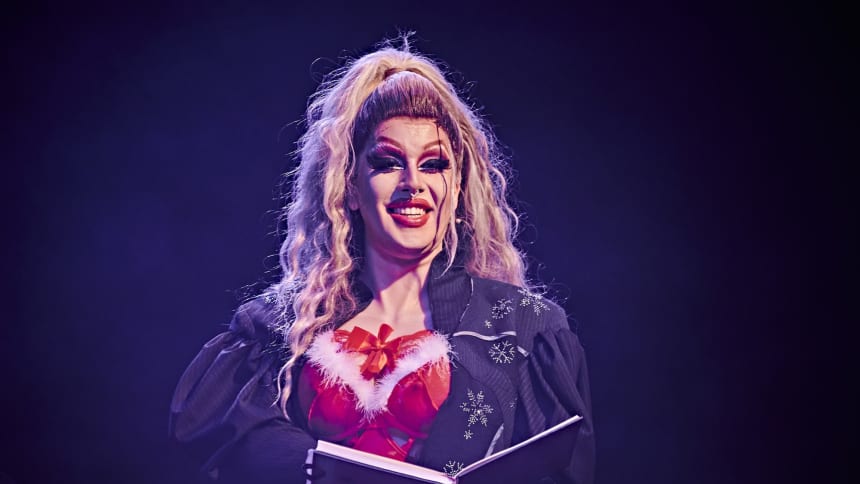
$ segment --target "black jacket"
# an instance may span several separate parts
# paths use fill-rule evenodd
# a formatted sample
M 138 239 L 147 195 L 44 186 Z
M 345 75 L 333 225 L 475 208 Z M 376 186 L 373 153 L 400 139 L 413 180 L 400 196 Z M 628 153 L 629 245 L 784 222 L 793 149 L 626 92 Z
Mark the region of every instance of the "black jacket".
M 500 450 L 525 439 L 573 415 L 583 415 L 575 450 L 565 474 L 552 476 L 550 481 L 584 483 L 593 481 L 594 444 L 585 354 L 562 309 L 552 302 L 516 286 L 471 276 L 458 264 L 445 271 L 442 256 L 433 262 L 427 283 L 434 329 L 448 336 L 453 350 L 450 395 L 438 412 L 429 435 L 414 463 L 450 473 L 485 456 L 489 450 Z M 315 439 L 307 433 L 306 417 L 289 404 L 290 422 L 284 418 L 277 403 L 276 376 L 286 356 L 278 335 L 273 331 L 275 302 L 263 295 L 239 307 L 228 330 L 207 343 L 182 376 L 171 404 L 170 437 L 186 445 L 202 463 L 202 475 L 225 482 L 305 482 L 302 467 L 308 449 L 315 446 Z M 359 312 L 371 301 L 372 293 L 361 283 L 354 284 Z

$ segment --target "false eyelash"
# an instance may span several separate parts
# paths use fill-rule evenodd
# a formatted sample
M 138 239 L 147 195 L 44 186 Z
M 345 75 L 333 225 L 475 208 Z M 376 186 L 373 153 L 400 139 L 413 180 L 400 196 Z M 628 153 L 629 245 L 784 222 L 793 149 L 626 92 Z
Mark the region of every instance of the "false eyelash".
M 395 158 L 388 156 L 368 156 L 367 160 L 370 167 L 375 171 L 387 171 L 402 168 L 402 164 Z
M 423 163 L 420 168 L 422 170 L 443 171 L 448 169 L 452 166 L 449 160 L 445 158 L 437 158 L 435 159 L 429 160 Z

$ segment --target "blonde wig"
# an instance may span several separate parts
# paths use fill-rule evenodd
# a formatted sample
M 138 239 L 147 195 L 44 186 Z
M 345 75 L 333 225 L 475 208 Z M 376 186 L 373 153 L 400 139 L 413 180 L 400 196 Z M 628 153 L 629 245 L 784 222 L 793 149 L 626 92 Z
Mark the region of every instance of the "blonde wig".
M 357 304 L 351 290 L 351 279 L 358 266 L 356 259 L 361 257 L 361 218 L 349 210 L 347 201 L 353 187 L 356 158 L 362 145 L 380 122 L 396 116 L 433 119 L 448 134 L 454 153 L 453 167 L 454 181 L 461 189 L 458 207 L 452 207 L 443 242 L 450 268 L 460 241 L 457 226 L 467 244 L 464 251 L 466 271 L 476 276 L 498 280 L 521 286 L 526 285 L 523 257 L 513 244 L 519 218 L 506 199 L 506 164 L 497 151 L 492 131 L 460 97 L 435 63 L 424 56 L 411 52 L 405 41 L 402 49 L 386 47 L 351 61 L 328 76 L 310 100 L 307 112 L 307 130 L 298 143 L 299 166 L 294 172 L 290 200 L 285 209 L 286 236 L 279 253 L 283 277 L 273 288 L 281 309 L 281 328 L 290 356 L 279 375 L 280 402 L 285 414 L 291 382 L 291 369 L 309 347 L 315 335 L 353 312 Z

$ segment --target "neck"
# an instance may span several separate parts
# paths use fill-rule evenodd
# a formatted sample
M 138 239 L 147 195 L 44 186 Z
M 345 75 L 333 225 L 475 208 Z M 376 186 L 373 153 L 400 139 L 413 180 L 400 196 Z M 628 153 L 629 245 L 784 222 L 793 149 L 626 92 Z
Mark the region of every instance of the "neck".
M 428 308 L 426 284 L 433 259 L 441 252 L 441 247 L 431 253 L 418 259 L 398 259 L 381 254 L 368 247 L 366 251 L 366 265 L 361 277 L 374 294 L 374 300 L 382 308 L 384 312 L 392 314 L 411 311 L 420 307 Z

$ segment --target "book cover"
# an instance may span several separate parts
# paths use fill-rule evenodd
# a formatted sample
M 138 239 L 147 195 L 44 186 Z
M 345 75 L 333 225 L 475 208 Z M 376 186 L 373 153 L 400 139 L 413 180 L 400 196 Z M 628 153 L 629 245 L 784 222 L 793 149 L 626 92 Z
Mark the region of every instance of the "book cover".
M 575 445 L 578 428 L 574 424 L 583 418 L 574 416 L 518 444 L 488 456 L 465 467 L 453 476 L 431 469 L 365 452 L 320 440 L 316 448 L 309 450 L 306 468 L 309 474 L 307 483 L 314 484 L 354 483 L 372 482 L 381 484 L 432 483 L 448 484 L 452 483 L 467 484 L 490 482 L 531 482 L 559 471 L 568 465 Z

